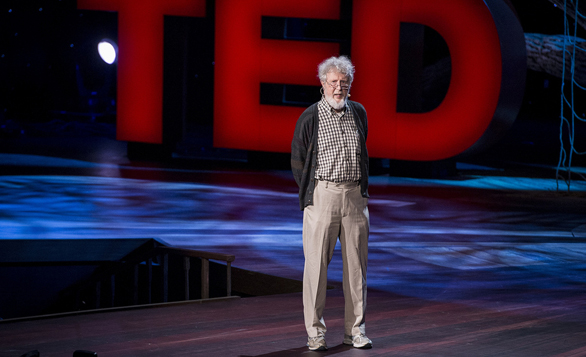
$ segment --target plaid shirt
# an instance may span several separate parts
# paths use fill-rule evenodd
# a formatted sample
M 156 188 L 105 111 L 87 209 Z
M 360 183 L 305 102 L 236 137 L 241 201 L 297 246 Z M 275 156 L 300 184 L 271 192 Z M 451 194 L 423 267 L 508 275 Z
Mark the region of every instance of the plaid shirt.
M 315 178 L 317 179 L 335 182 L 348 182 L 359 181 L 361 177 L 360 168 L 360 136 L 357 130 L 352 111 L 348 105 L 345 106 L 345 111 L 338 113 L 323 98 L 318 104 L 318 115 L 319 119 L 318 132 L 318 144 L 317 167 L 315 173 Z

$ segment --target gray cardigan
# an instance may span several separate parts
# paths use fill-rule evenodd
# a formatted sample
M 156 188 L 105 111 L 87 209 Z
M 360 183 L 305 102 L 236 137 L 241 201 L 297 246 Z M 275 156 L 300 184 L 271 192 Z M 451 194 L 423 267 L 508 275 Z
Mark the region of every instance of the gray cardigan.
M 294 178 L 299 187 L 299 195 L 300 209 L 302 210 L 307 206 L 313 204 L 313 193 L 315 185 L 315 172 L 317 160 L 318 112 L 317 103 L 314 103 L 302 113 L 297 122 L 291 147 L 291 166 Z M 360 163 L 361 177 L 360 183 L 362 197 L 369 197 L 368 192 L 368 183 L 369 161 L 366 146 L 366 142 L 368 130 L 366 112 L 364 108 L 360 103 L 348 100 L 348 104 L 351 108 L 355 121 L 357 129 L 360 135 L 361 149 Z

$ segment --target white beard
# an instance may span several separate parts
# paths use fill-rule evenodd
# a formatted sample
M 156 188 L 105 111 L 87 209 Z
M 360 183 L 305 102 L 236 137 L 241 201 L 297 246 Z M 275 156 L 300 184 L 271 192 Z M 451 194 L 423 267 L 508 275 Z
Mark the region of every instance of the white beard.
M 325 98 L 328 103 L 336 110 L 340 110 L 344 108 L 347 100 L 347 96 L 343 101 L 339 102 L 336 102 L 333 97 L 327 96 L 326 94 Z

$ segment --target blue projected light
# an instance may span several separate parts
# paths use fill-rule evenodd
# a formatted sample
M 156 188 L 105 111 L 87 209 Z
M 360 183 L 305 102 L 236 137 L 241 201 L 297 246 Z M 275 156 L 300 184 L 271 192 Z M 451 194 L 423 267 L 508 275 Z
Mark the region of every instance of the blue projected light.
M 115 63 L 117 59 L 118 49 L 116 43 L 111 40 L 107 39 L 103 39 L 98 45 L 98 51 L 103 61 L 109 64 Z
M 369 200 L 369 209 L 373 216 L 369 240 L 369 286 L 384 291 L 431 300 L 458 301 L 464 304 L 486 304 L 489 300 L 484 293 L 490 289 L 504 293 L 497 296 L 499 310 L 507 302 L 551 305 L 551 296 L 565 290 L 573 298 L 581 294 L 585 283 L 586 229 L 581 203 L 571 210 L 558 209 L 565 202 L 577 202 L 581 197 L 567 197 L 573 201 L 559 201 L 560 197 L 539 194 L 544 191 L 555 192 L 555 179 L 468 175 L 454 180 L 436 180 L 379 176 L 370 177 L 374 195 Z M 252 172 L 155 168 L 121 164 L 107 164 L 56 157 L 1 153 L 0 167 L 5 169 L 0 177 L 0 239 L 64 239 L 155 238 L 164 245 L 237 254 L 238 266 L 246 270 L 266 271 L 299 280 L 303 274 L 302 214 L 298 209 L 298 195 L 289 172 Z M 335 256 L 330 265 L 328 280 L 343 283 L 343 267 L 337 243 Z M 148 170 L 147 177 L 189 173 L 194 182 L 159 181 L 140 178 L 139 170 Z M 10 175 L 11 167 L 52 168 L 63 174 Z M 248 184 L 260 175 L 283 182 L 281 187 Z M 484 167 L 460 165 L 460 170 L 480 171 Z M 575 182 L 575 189 L 586 193 L 586 182 Z M 554 203 L 553 210 L 527 203 Z M 70 169 L 88 174 L 81 176 L 64 175 Z M 513 291 L 537 291 L 541 293 L 514 295 Z M 457 186 L 464 190 L 442 190 L 448 186 Z M 437 188 L 441 190 L 419 190 L 418 187 Z M 493 190 L 486 194 L 478 190 Z

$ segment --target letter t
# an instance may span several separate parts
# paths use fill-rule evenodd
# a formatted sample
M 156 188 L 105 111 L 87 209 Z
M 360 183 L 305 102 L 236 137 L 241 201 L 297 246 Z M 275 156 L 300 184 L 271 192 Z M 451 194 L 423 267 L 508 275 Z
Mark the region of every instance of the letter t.
M 160 144 L 162 140 L 163 72 L 163 39 L 164 15 L 203 17 L 206 12 L 206 0 L 78 0 L 78 9 L 109 11 L 118 11 L 118 45 L 119 51 L 117 87 L 117 139 L 121 140 Z

